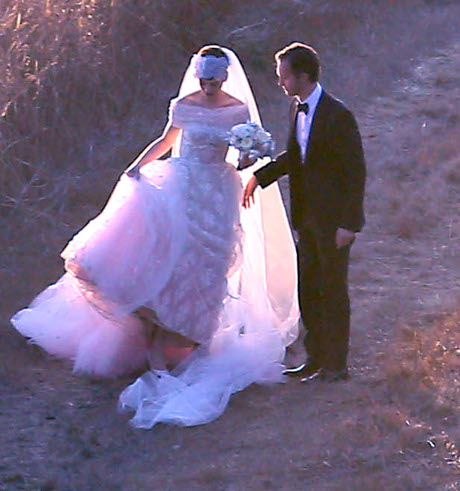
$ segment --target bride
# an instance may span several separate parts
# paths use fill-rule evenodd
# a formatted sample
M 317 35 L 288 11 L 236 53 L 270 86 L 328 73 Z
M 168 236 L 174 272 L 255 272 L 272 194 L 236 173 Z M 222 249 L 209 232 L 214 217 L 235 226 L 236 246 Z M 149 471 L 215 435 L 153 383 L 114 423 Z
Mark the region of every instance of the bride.
M 232 126 L 249 120 L 260 124 L 258 110 L 244 71 L 236 55 L 230 49 L 207 45 L 193 56 L 183 79 L 178 98 L 171 100 L 169 120 L 162 136 L 148 147 L 120 178 L 104 210 L 73 238 L 62 253 L 66 271 L 59 281 L 42 292 L 29 307 L 17 313 L 11 320 L 18 331 L 53 355 L 73 361 L 74 373 L 111 377 L 149 368 L 144 374 L 122 392 L 119 403 L 120 409 L 136 411 L 131 424 L 147 429 L 159 422 L 193 425 L 209 422 L 223 412 L 231 394 L 255 382 L 280 381 L 285 347 L 296 339 L 298 315 L 296 284 L 295 250 L 278 188 L 274 186 L 260 190 L 256 205 L 248 209 L 241 208 L 242 189 L 253 172 L 237 172 L 238 152 L 227 147 L 227 134 Z M 173 155 L 165 160 L 158 160 L 171 150 Z

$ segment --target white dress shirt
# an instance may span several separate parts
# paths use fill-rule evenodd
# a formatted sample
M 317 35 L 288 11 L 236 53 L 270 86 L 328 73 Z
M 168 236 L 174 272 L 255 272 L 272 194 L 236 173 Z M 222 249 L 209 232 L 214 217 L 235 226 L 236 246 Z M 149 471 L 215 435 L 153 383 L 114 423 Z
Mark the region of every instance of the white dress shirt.
M 302 161 L 305 161 L 312 121 L 315 113 L 318 102 L 322 93 L 322 87 L 318 82 L 314 89 L 307 99 L 299 102 L 308 104 L 309 109 L 307 114 L 302 111 L 299 112 L 297 117 L 296 134 L 297 140 L 299 144 L 301 152 Z

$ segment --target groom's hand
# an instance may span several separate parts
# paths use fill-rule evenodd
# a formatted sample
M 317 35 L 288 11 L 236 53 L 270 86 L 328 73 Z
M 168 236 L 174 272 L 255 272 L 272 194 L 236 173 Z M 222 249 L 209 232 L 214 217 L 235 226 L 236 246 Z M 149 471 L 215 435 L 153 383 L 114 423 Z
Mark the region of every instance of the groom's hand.
M 339 249 L 346 246 L 351 245 L 355 239 L 355 233 L 349 230 L 341 228 L 337 228 L 335 239 L 336 243 L 336 247 Z
M 253 204 L 254 202 L 254 193 L 256 189 L 259 184 L 257 178 L 253 175 L 248 182 L 244 191 L 243 196 L 243 203 L 242 203 L 244 208 L 249 208 L 251 204 L 251 200 Z

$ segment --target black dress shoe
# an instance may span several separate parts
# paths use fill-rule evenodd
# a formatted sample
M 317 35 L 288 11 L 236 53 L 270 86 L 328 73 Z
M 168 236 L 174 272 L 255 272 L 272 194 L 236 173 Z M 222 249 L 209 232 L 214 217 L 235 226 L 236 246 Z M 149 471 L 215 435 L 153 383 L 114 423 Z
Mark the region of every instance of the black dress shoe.
M 308 377 L 319 371 L 321 369 L 315 365 L 307 363 L 305 363 L 299 366 L 287 369 L 283 371 L 283 374 L 292 377 Z
M 309 376 L 301 379 L 301 383 L 307 383 L 313 381 L 318 381 L 333 382 L 344 381 L 349 380 L 350 377 L 347 368 L 339 370 L 324 369 L 323 368 Z

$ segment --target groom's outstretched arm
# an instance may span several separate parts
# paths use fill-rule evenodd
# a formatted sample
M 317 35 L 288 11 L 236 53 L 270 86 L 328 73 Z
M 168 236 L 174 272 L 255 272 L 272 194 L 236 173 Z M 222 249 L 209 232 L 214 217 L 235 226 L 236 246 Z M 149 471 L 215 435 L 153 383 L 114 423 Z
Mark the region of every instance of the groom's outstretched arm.
M 274 160 L 255 172 L 247 184 L 243 194 L 243 205 L 246 209 L 251 206 L 251 202 L 254 202 L 254 192 L 259 185 L 264 188 L 275 181 L 282 176 L 288 173 L 288 156 L 287 152 L 283 152 Z
M 285 152 L 280 153 L 276 158 L 255 172 L 254 174 L 260 186 L 264 188 L 272 183 L 284 175 L 288 173 L 289 167 L 288 163 L 289 161 L 288 151 L 283 151 Z
M 254 192 L 259 185 L 264 188 L 275 181 L 280 177 L 288 173 L 288 155 L 286 151 L 277 156 L 277 158 L 255 172 L 247 184 L 243 194 L 243 207 L 247 208 L 251 206 L 251 202 L 254 202 Z

